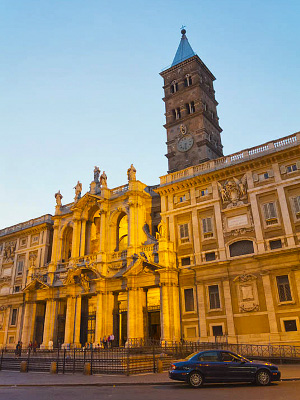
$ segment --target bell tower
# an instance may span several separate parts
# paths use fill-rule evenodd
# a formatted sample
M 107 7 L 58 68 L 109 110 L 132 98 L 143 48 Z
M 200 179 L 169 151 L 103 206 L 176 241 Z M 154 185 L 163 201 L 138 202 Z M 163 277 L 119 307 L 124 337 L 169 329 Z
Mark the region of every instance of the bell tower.
M 214 76 L 199 57 L 195 54 L 186 37 L 186 29 L 181 30 L 182 37 L 171 67 L 160 73 L 164 80 L 164 95 L 166 122 L 165 126 L 167 133 L 167 143 L 168 173 L 176 171 L 214 159 L 223 156 L 221 138 L 220 133 L 223 131 L 219 125 L 219 119 L 217 113 L 217 107 L 218 103 L 215 98 L 215 92 L 213 86 Z

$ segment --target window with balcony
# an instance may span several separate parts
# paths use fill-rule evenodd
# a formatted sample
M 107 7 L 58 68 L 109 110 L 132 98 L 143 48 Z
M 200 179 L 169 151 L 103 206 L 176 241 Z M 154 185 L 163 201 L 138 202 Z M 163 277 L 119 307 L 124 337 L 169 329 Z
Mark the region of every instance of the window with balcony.
M 290 286 L 289 279 L 288 275 L 281 275 L 283 276 L 277 276 L 276 278 L 277 282 L 278 294 L 280 303 L 281 302 L 287 302 L 292 301 L 292 298 Z
M 276 206 L 275 202 L 270 202 L 263 205 L 263 210 L 265 221 L 267 226 L 273 225 L 278 223 L 278 218 L 277 213 Z
M 187 223 L 185 224 L 183 224 L 179 225 L 179 234 L 181 243 L 184 243 L 189 242 L 189 224 Z
M 296 218 L 296 219 L 300 219 L 300 196 L 297 196 L 292 198 L 292 202 L 294 214 Z
M 216 309 L 220 309 L 220 303 L 219 290 L 219 286 L 217 285 L 213 285 L 208 287 L 209 295 L 209 301 L 210 309 L 212 310 Z
M 213 228 L 212 219 L 213 218 L 210 217 L 202 219 L 202 225 L 203 237 L 205 238 L 209 238 L 213 237 Z

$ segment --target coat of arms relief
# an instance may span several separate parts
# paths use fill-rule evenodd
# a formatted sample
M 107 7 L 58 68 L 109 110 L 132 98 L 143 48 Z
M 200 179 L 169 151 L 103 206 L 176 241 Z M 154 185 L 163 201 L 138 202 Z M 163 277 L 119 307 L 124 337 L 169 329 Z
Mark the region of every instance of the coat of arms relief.
M 230 208 L 244 204 L 243 200 L 247 200 L 247 178 L 245 174 L 240 180 L 234 177 L 231 179 L 226 181 L 222 184 L 218 182 L 218 186 L 222 201 L 223 204 L 227 206 L 226 208 Z

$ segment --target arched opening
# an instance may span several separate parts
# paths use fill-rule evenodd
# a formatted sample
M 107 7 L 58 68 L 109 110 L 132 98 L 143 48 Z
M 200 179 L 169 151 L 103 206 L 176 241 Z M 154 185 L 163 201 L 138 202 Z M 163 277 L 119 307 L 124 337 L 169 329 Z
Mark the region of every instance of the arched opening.
M 254 249 L 253 242 L 249 240 L 242 240 L 233 243 L 229 246 L 230 254 L 231 258 L 232 257 L 243 255 L 250 254 L 254 253 Z
M 122 251 L 127 249 L 128 245 L 128 216 L 123 211 L 119 216 L 117 222 L 116 243 L 116 247 L 115 251 Z
M 95 253 L 99 251 L 100 237 L 100 214 L 98 209 L 92 209 L 86 222 L 85 251 L 85 255 L 91 254 Z
M 73 228 L 70 226 L 68 226 L 65 230 L 63 236 L 63 245 L 62 258 L 62 262 L 66 262 L 67 261 L 71 258 L 72 250 L 72 246 Z

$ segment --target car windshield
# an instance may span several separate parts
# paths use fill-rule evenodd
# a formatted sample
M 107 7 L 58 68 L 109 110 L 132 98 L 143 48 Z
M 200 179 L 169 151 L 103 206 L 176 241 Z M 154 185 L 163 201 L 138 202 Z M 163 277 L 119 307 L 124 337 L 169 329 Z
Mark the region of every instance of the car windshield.
M 185 360 L 189 360 L 193 357 L 199 353 L 200 352 L 195 352 L 191 354 L 185 358 Z

